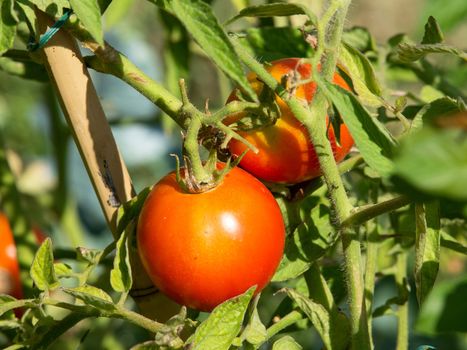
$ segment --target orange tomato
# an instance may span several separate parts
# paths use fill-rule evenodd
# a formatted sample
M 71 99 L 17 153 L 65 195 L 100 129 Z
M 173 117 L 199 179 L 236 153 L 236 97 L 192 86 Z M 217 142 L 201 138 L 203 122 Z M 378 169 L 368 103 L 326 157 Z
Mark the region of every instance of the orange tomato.
M 222 302 L 244 292 L 250 287 L 256 285 L 256 293 L 262 290 L 271 279 L 282 257 L 285 239 L 285 230 L 281 212 L 273 196 L 263 184 L 254 177 L 239 168 L 233 168 L 219 185 L 203 193 L 193 194 L 183 192 L 176 180 L 176 175 L 172 172 L 155 185 L 145 202 L 140 215 L 137 230 L 138 250 L 144 266 L 155 285 L 169 297 L 180 304 L 203 311 L 209 311 Z
M 303 125 L 297 120 L 283 100 L 277 96 L 276 100 L 279 106 L 281 114 L 275 124 L 263 128 L 250 131 L 240 131 L 239 134 L 259 149 L 259 153 L 247 152 L 240 163 L 241 167 L 260 179 L 271 182 L 291 184 L 302 182 L 320 175 L 320 169 L 316 152 Z M 311 79 L 311 64 L 301 62 L 299 58 L 287 58 L 271 62 L 266 68 L 271 75 L 279 82 L 284 75 L 294 72 L 298 73 L 301 81 Z M 328 137 L 331 144 L 336 162 L 340 162 L 349 152 L 354 142 L 346 126 L 341 123 L 340 130 L 340 144 L 337 144 L 333 126 L 329 124 Z M 294 92 L 295 96 L 307 102 L 312 100 L 316 90 L 316 83 L 311 80 L 303 84 L 298 85 Z M 248 148 L 241 141 L 231 140 L 229 144 L 229 151 L 236 156 L 240 155 Z M 248 78 L 254 90 L 259 94 L 263 87 L 263 83 L 258 80 L 255 74 L 249 73 Z M 341 76 L 335 72 L 333 82 L 346 89 L 351 90 Z M 242 114 L 227 118 L 227 123 L 240 119 Z M 235 94 L 232 93 L 228 101 L 235 100 Z

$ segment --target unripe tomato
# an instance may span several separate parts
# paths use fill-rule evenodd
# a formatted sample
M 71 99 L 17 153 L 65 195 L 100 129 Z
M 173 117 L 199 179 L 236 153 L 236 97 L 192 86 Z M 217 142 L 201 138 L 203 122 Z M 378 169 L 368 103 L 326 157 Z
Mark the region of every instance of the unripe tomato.
M 239 134 L 259 149 L 259 153 L 247 152 L 241 161 L 240 166 L 258 178 L 266 181 L 290 184 L 298 183 L 321 175 L 318 159 L 305 127 L 297 120 L 283 100 L 276 96 L 277 102 L 280 108 L 281 115 L 274 125 L 246 132 L 240 130 Z M 307 63 L 300 63 L 300 58 L 287 58 L 271 62 L 265 69 L 280 82 L 283 76 L 294 71 L 300 75 L 300 80 L 311 79 L 311 65 Z M 329 124 L 328 135 L 336 162 L 341 161 L 349 152 L 353 144 L 353 140 L 346 126 L 341 123 L 340 130 L 340 145 L 337 144 L 333 127 Z M 297 87 L 294 92 L 295 96 L 308 102 L 312 100 L 316 90 L 316 83 L 310 81 Z M 248 147 L 241 142 L 234 139 L 229 144 L 229 149 L 233 155 L 241 155 Z M 259 94 L 263 87 L 263 83 L 258 80 L 255 74 L 249 73 L 248 78 L 254 90 Z M 334 83 L 346 89 L 351 90 L 341 76 L 335 73 L 333 79 Z M 241 119 L 241 115 L 227 118 L 231 121 Z M 228 101 L 235 100 L 235 94 L 232 93 Z
M 281 212 L 273 196 L 261 182 L 246 172 L 238 168 L 233 168 L 219 185 L 208 191 L 197 194 L 184 193 L 176 180 L 176 175 L 172 172 L 155 185 L 145 202 L 140 215 L 137 230 L 138 250 L 144 266 L 155 285 L 169 297 L 180 304 L 203 311 L 209 311 L 222 302 L 244 292 L 253 285 L 257 286 L 256 293 L 262 290 L 272 277 L 281 259 L 284 247 L 285 230 Z
M 18 299 L 22 299 L 23 295 L 20 277 L 19 265 L 18 264 L 16 248 L 12 232 L 8 219 L 4 214 L 0 212 L 0 293 L 4 294 L 8 294 Z

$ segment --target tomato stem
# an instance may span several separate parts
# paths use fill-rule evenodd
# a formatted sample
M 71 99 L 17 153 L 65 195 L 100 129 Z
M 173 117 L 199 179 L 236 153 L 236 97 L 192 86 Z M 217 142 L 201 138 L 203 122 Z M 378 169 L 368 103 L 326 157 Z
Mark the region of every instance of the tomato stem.
M 408 299 L 403 304 L 398 306 L 397 315 L 398 319 L 397 342 L 396 350 L 407 350 L 409 341 L 409 318 Z M 407 254 L 403 249 L 397 256 L 395 277 L 397 286 L 402 286 L 403 288 L 406 283 L 407 267 Z

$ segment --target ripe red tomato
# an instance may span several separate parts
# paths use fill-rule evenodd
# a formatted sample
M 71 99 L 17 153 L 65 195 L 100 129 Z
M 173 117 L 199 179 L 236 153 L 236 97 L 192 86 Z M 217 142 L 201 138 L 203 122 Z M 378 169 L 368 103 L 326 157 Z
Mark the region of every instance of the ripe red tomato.
M 6 216 L 0 212 L 0 293 L 4 294 L 8 294 L 20 300 L 23 296 L 22 288 L 20 278 L 20 272 L 17 257 L 16 247 L 9 222 Z
M 266 181 L 290 184 L 298 183 L 316 177 L 320 175 L 320 168 L 316 153 L 305 128 L 294 116 L 284 101 L 277 96 L 276 100 L 280 108 L 281 116 L 274 125 L 246 132 L 241 131 L 238 133 L 259 149 L 259 153 L 248 152 L 240 162 L 240 166 L 258 178 Z M 307 63 L 300 63 L 300 58 L 287 58 L 271 62 L 271 65 L 266 67 L 270 74 L 280 81 L 284 75 L 295 71 L 300 74 L 300 80 L 311 79 L 311 65 Z M 349 152 L 353 144 L 353 140 L 346 126 L 341 123 L 340 132 L 340 146 L 336 142 L 333 126 L 329 124 L 328 135 L 336 161 L 341 161 Z M 309 102 L 314 96 L 317 84 L 311 81 L 297 87 L 294 95 Z M 229 144 L 229 149 L 233 155 L 240 155 L 248 148 L 241 142 L 233 139 Z M 259 94 L 264 85 L 257 78 L 255 74 L 249 73 L 248 78 L 254 90 Z M 348 84 L 335 72 L 333 82 L 349 90 Z M 241 118 L 241 114 L 227 119 L 230 123 Z M 232 93 L 228 101 L 234 100 L 236 94 Z
M 198 194 L 192 194 L 183 192 L 176 180 L 176 175 L 172 172 L 155 185 L 145 202 L 139 218 L 137 233 L 138 250 L 144 266 L 155 285 L 164 293 L 178 303 L 203 311 L 209 311 L 222 302 L 244 292 L 253 285 L 257 286 L 256 293 L 262 290 L 272 277 L 280 261 L 284 248 L 285 230 L 281 212 L 273 196 L 261 182 L 246 172 L 238 168 L 233 168 L 219 185 L 208 191 Z

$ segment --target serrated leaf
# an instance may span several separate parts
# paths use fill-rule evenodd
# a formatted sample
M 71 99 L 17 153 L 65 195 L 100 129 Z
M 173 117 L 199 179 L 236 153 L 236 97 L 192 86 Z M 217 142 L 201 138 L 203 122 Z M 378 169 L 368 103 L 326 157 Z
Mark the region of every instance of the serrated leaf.
M 242 9 L 237 15 L 227 21 L 225 25 L 227 25 L 241 18 L 246 17 L 266 17 L 283 16 L 302 15 L 306 15 L 308 11 L 306 7 L 302 5 L 298 4 L 288 3 L 273 3 L 262 5 L 252 6 Z
M 316 330 L 320 336 L 324 344 L 327 349 L 345 349 L 340 341 L 340 339 L 336 345 L 336 338 L 331 335 L 331 331 L 330 327 L 331 323 L 331 318 L 329 313 L 326 308 L 321 305 L 307 298 L 293 289 L 287 288 L 285 290 L 289 297 L 293 299 L 297 304 L 300 309 L 305 313 L 312 323 Z
M 326 82 L 326 92 L 327 96 L 337 108 L 342 119 L 350 131 L 361 154 L 367 164 L 375 171 L 384 176 L 389 175 L 393 168 L 393 164 L 390 158 L 394 151 L 396 144 L 392 137 L 383 125 L 377 119 L 373 118 L 369 114 L 353 94 L 340 87 L 330 83 Z
M 13 6 L 12 0 L 0 0 L 0 14 L 1 12 L 0 21 L 0 56 L 9 49 L 13 46 L 14 39 L 16 34 L 16 22 L 12 14 Z
M 363 54 L 346 43 L 342 43 L 339 52 L 339 66 L 351 79 L 355 90 L 363 104 L 373 107 L 380 107 L 383 103 L 381 96 L 381 87 L 377 79 L 371 63 Z
M 110 312 L 115 310 L 115 306 L 111 297 L 106 292 L 101 289 L 89 285 L 85 285 L 74 288 L 67 288 L 62 291 L 73 296 L 78 299 L 82 300 L 85 304 L 93 307 L 102 311 Z
M 113 289 L 118 292 L 122 293 L 127 292 L 131 289 L 132 283 L 132 277 L 129 254 L 129 242 L 128 233 L 133 226 L 129 226 L 121 235 L 117 242 L 116 249 L 116 253 L 113 264 L 113 268 L 110 274 L 110 282 Z
M 416 292 L 419 305 L 423 304 L 427 296 L 433 287 L 439 270 L 440 244 L 440 227 L 439 202 L 434 201 L 429 203 L 415 205 L 416 223 L 415 261 L 414 272 L 415 276 Z
M 249 303 L 253 295 L 255 287 L 252 287 L 242 295 L 228 300 L 215 308 L 207 319 L 198 327 L 191 339 L 191 350 L 228 350 L 233 341 L 241 329 L 243 319 Z
M 100 8 L 97 0 L 70 0 L 71 7 L 78 18 L 83 25 L 89 32 L 99 45 L 104 45 L 104 37 L 101 18 Z
M 245 35 L 240 36 L 237 40 L 249 51 L 252 56 L 261 58 L 261 61 L 271 61 L 286 57 L 310 57 L 313 51 L 311 46 L 303 39 L 303 35 L 299 29 L 290 27 L 262 27 L 260 28 L 250 28 L 245 31 Z
M 256 100 L 257 98 L 245 75 L 239 59 L 227 35 L 221 27 L 218 22 L 212 11 L 212 7 L 201 0 L 173 0 L 164 3 L 167 9 L 177 16 L 184 25 L 195 40 L 208 56 L 224 73 L 238 84 L 240 88 L 248 94 L 251 99 Z
M 291 336 L 286 335 L 275 341 L 273 345 L 272 350 L 301 350 L 303 349 L 301 345 L 296 342 Z
M 393 173 L 418 190 L 429 195 L 439 196 L 456 200 L 463 200 L 467 199 L 467 158 L 467 139 L 463 130 L 457 129 L 447 129 L 437 130 L 430 128 L 425 128 L 412 134 L 405 138 L 397 155 L 394 160 L 395 167 Z
M 452 46 L 439 43 L 440 44 L 426 44 L 414 45 L 406 43 L 400 43 L 397 48 L 397 53 L 401 61 L 407 63 L 416 61 L 431 53 L 442 53 L 451 54 L 457 56 L 463 60 L 467 62 L 467 53 L 459 49 Z
M 444 41 L 444 36 L 435 18 L 431 16 L 430 16 L 426 24 L 425 25 L 425 31 L 424 36 L 421 42 L 423 44 L 435 44 L 440 43 Z
M 53 290 L 59 286 L 59 282 L 56 275 L 54 268 L 54 262 L 52 244 L 50 238 L 46 238 L 36 253 L 30 270 L 30 274 L 35 284 L 39 289 L 43 291 L 48 290 Z
M 69 1 L 65 0 L 32 0 L 26 1 L 28 0 L 16 0 L 22 2 L 26 5 L 30 6 L 31 3 L 37 6 L 41 11 L 45 12 L 54 17 L 58 17 L 63 15 L 65 9 L 69 9 L 70 5 Z

